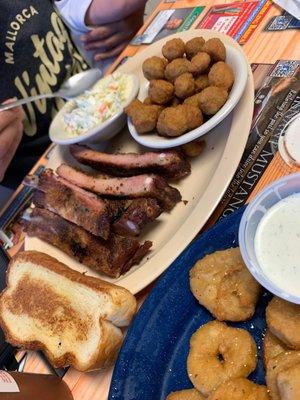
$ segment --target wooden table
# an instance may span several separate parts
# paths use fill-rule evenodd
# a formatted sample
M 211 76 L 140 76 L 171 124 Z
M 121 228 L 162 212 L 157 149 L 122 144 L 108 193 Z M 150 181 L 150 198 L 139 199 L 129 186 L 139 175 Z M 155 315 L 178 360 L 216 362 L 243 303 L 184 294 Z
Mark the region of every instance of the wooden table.
M 273 63 L 279 60 L 293 60 L 300 56 L 300 33 L 296 30 L 288 30 L 277 32 L 265 32 L 264 27 L 267 22 L 272 16 L 279 15 L 282 10 L 276 6 L 272 5 L 267 14 L 247 42 L 243 47 L 250 63 Z M 71 389 L 75 400 L 103 400 L 107 398 L 111 378 L 112 370 L 104 372 L 81 373 L 70 368 L 64 377 L 64 379 Z M 299 167 L 291 167 L 286 164 L 277 153 L 257 183 L 248 200 L 252 197 L 267 184 L 281 176 L 289 174 L 296 171 L 300 171 Z M 208 0 L 200 2 L 193 0 L 178 0 L 176 1 L 161 1 L 157 8 L 141 30 L 142 31 L 147 27 L 159 10 L 165 10 L 175 8 L 194 7 L 202 5 L 206 7 L 192 25 L 192 28 L 197 26 L 211 6 L 217 4 L 230 3 L 233 1 L 219 0 L 214 1 Z M 29 353 L 28 359 L 26 364 L 25 371 L 38 372 L 49 372 L 46 365 L 37 353 Z M 128 56 L 132 56 L 146 46 L 128 46 L 112 67 L 111 70 L 115 69 L 123 58 Z M 13 248 L 8 251 L 13 254 L 21 248 L 22 244 L 21 236 L 19 237 Z M 35 171 L 41 165 L 45 165 L 47 160 L 46 154 L 32 171 Z M 138 297 L 141 302 L 144 297 L 149 292 L 150 288 L 146 288 Z M 7 207 L 15 200 L 22 189 L 22 185 L 16 192 Z M 218 209 L 209 222 L 211 223 L 217 219 L 219 215 Z

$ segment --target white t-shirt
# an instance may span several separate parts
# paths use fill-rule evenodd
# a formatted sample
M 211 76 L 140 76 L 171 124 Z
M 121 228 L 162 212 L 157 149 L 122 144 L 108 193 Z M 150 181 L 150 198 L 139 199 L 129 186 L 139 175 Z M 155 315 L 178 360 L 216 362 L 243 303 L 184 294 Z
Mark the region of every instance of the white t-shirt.
M 61 0 L 59 1 L 55 1 L 55 5 L 59 12 L 62 17 L 71 30 L 79 34 L 83 34 L 87 32 L 90 28 L 85 24 L 85 18 L 86 12 L 92 1 L 93 0 Z
M 81 35 L 87 32 L 92 29 L 85 24 L 85 16 L 88 8 L 93 0 L 61 0 L 54 2 L 57 10 L 67 26 L 68 26 L 71 32 L 71 36 L 75 44 L 85 59 L 91 67 L 98 67 L 102 70 L 102 63 L 95 65 L 95 61 L 93 59 L 94 51 L 89 51 L 85 50 L 83 44 L 80 39 Z
M 72 39 L 84 58 L 88 62 L 91 67 L 95 67 L 101 69 L 104 74 L 109 67 L 115 59 L 115 57 L 105 60 L 96 62 L 93 58 L 94 54 L 94 51 L 89 51 L 85 50 L 84 46 L 80 39 L 81 35 L 93 29 L 85 24 L 85 16 L 88 8 L 93 0 L 61 0 L 54 2 L 57 9 L 60 15 L 64 21 L 66 25 L 70 28 Z

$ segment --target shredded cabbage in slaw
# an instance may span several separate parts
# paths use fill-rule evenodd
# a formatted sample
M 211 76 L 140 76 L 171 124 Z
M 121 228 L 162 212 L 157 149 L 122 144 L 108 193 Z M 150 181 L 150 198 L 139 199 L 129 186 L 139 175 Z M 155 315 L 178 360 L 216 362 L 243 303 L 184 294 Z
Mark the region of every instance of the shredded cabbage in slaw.
M 116 72 L 101 80 L 90 90 L 73 100 L 71 111 L 64 113 L 64 120 L 66 127 L 66 131 L 69 137 L 74 137 L 83 134 L 108 120 L 122 110 L 124 104 L 128 98 L 132 88 L 132 80 L 130 76 Z

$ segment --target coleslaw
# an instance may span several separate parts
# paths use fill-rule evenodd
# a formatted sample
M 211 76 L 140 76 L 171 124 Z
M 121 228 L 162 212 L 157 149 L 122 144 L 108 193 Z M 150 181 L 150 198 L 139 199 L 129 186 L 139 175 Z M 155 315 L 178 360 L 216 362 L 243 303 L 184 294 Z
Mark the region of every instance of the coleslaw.
M 69 103 L 69 111 L 64 114 L 64 121 L 68 137 L 73 137 L 81 135 L 110 119 L 111 118 L 122 110 L 126 101 L 129 97 L 132 90 L 132 79 L 130 75 L 123 74 L 116 72 L 100 80 L 92 89 L 91 89 Z

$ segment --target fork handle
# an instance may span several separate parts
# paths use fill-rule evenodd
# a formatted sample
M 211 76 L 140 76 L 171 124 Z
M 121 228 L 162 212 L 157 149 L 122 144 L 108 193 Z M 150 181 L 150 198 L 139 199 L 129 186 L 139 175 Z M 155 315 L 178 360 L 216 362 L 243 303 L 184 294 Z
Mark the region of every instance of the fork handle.
M 47 94 L 42 94 L 25 98 L 20 100 L 18 100 L 4 104 L 1 104 L 0 107 L 0 112 L 3 111 L 8 110 L 27 103 L 30 102 L 45 98 L 48 98 L 55 97 L 55 93 L 49 93 Z

